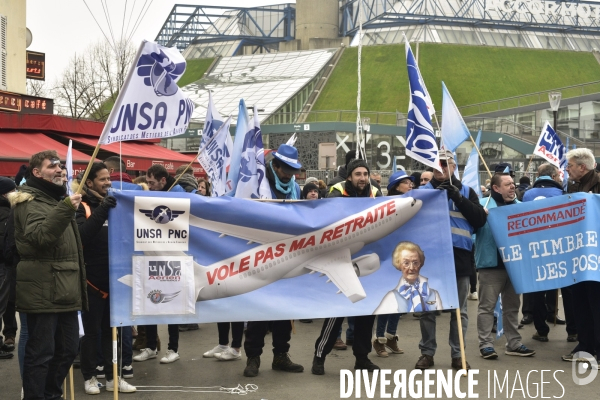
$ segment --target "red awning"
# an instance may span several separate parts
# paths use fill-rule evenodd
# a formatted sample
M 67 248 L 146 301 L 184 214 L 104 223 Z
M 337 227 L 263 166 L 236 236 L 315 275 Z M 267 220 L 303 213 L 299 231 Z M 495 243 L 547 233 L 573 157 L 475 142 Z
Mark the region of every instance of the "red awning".
M 15 176 L 21 165 L 28 164 L 31 155 L 46 150 L 56 150 L 62 162 L 65 162 L 68 147 L 52 139 L 41 133 L 13 133 L 0 133 L 0 176 Z M 90 156 L 73 149 L 73 162 L 74 174 L 86 169 Z
M 162 164 L 169 172 L 174 173 L 179 166 L 189 164 L 195 157 L 195 155 L 186 155 L 173 151 L 152 143 L 125 141 L 125 142 L 102 145 L 101 149 L 121 156 L 126 165 L 127 170 L 141 171 L 145 171 L 151 166 L 155 164 Z M 93 147 L 97 145 L 98 139 L 93 137 L 74 135 L 63 135 L 74 141 Z M 196 176 L 205 175 L 205 173 L 201 166 L 196 161 L 192 166 Z

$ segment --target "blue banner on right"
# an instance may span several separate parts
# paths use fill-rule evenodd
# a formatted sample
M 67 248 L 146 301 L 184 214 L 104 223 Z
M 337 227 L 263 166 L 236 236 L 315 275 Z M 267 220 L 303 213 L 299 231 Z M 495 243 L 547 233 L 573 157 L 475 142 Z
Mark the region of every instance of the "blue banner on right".
M 490 211 L 488 218 L 501 257 L 502 256 L 513 285 L 517 293 L 526 293 L 561 288 L 583 281 L 600 281 L 598 237 L 600 210 L 600 195 L 584 193 L 576 193 L 520 204 L 495 208 Z

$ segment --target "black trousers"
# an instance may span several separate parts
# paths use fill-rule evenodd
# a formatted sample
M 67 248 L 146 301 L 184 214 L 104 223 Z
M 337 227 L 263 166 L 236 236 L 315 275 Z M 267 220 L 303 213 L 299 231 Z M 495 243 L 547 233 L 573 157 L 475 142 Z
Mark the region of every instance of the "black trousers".
M 179 324 L 169 324 L 168 327 L 169 340 L 168 345 L 168 349 L 178 352 L 179 328 Z M 158 338 L 157 329 L 157 325 L 145 325 L 146 329 L 147 347 L 156 351 L 157 347 L 157 336 Z
M 81 370 L 84 380 L 89 380 L 91 377 L 96 375 L 96 365 L 103 365 L 105 374 L 107 380 L 113 380 L 112 347 L 112 330 L 110 326 L 110 302 L 109 298 L 103 299 L 88 286 L 88 295 L 89 311 L 82 311 L 82 321 L 85 334 L 81 339 L 80 350 Z M 98 342 L 99 338 L 101 342 L 102 354 L 102 359 L 98 359 Z
M 243 335 L 244 326 L 244 322 L 228 322 L 226 323 L 217 323 L 219 339 L 219 345 L 226 345 L 229 343 L 229 339 L 230 325 L 231 327 L 232 337 L 231 348 L 240 348 Z
M 543 310 L 546 312 L 547 316 L 554 316 L 556 309 L 556 290 L 550 290 L 544 291 L 531 293 L 527 293 L 523 294 L 522 309 L 522 313 L 524 316 L 528 314 L 532 316 L 536 313 L 535 308 L 536 301 L 534 298 L 534 293 L 543 293 L 544 297 L 543 306 Z
M 600 355 L 600 282 L 594 281 L 584 281 L 570 286 L 573 296 L 576 324 L 579 343 L 578 350 L 587 352 L 593 355 Z
M 569 335 L 577 334 L 577 328 L 575 318 L 575 306 L 572 292 L 571 287 L 564 287 L 566 288 L 561 288 L 561 292 L 563 300 L 563 304 L 565 316 L 566 324 L 566 330 Z
M 272 333 L 273 354 L 287 353 L 290 347 L 289 342 L 291 338 L 291 320 L 280 320 L 278 321 L 252 321 L 247 323 L 246 335 L 244 343 L 244 349 L 247 357 L 261 356 L 265 342 L 265 336 L 270 326 Z
M 365 316 L 355 316 L 354 331 L 353 353 L 357 359 L 362 358 L 366 358 L 372 347 L 371 340 L 373 327 L 376 315 L 367 315 Z M 331 351 L 337 339 L 339 331 L 345 317 L 343 317 L 325 319 L 323 325 L 321 332 L 315 343 L 315 355 L 321 358 L 326 357 Z

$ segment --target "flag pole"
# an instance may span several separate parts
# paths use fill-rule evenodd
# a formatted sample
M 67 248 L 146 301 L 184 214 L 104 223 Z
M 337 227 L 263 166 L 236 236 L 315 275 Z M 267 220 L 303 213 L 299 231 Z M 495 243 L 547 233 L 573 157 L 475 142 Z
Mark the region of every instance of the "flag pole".
M 525 171 L 527 173 L 529 173 L 529 168 L 533 159 L 534 155 L 535 154 L 532 154 L 529 160 L 529 162 Z
M 101 145 L 99 141 L 91 157 L 87 167 L 76 191 L 75 194 L 80 194 L 89 174 L 89 172 L 94 161 L 100 149 Z
M 167 192 L 171 190 L 177 183 L 180 179 L 186 172 L 191 166 L 196 159 L 195 157 L 186 167 L 184 171 L 176 178 L 174 182 L 171 186 L 167 191 Z
M 484 165 L 491 179 L 492 175 L 479 149 L 472 136 L 472 135 L 469 134 L 469 137 L 471 140 L 475 149 L 476 149 L 478 154 Z
M 459 336 L 459 340 L 462 368 L 465 372 L 465 376 L 466 374 L 467 368 L 467 364 L 465 351 L 464 346 L 464 339 L 462 329 L 461 311 L 460 308 L 456 308 L 455 311 L 456 312 L 457 326 Z
M 113 398 L 114 400 L 118 400 L 118 396 L 120 384 L 120 377 L 118 373 L 117 362 L 118 358 L 118 354 L 117 349 L 118 349 L 117 342 L 117 327 L 112 327 L 112 356 L 113 380 L 113 389 L 114 387 Z

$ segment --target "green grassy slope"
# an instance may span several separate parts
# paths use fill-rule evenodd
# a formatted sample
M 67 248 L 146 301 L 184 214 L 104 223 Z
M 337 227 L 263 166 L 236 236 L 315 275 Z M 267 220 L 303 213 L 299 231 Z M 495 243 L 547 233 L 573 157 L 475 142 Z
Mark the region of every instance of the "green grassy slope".
M 181 87 L 194 82 L 202 78 L 204 74 L 210 66 L 214 59 L 210 58 L 211 59 L 197 59 L 187 60 L 186 70 L 184 74 L 178 82 L 178 86 Z
M 600 66 L 591 53 L 455 45 L 421 44 L 419 48 L 419 67 L 437 110 L 441 112 L 441 81 L 444 81 L 457 105 L 461 106 L 588 82 L 600 80 Z M 362 110 L 391 112 L 398 110 L 405 113 L 408 108 L 408 87 L 404 45 L 368 46 L 362 49 Z M 312 110 L 356 110 L 357 75 L 357 48 L 347 48 Z M 538 102 L 536 98 L 522 100 L 520 105 Z M 503 104 L 502 108 L 517 106 L 516 102 Z M 570 97 L 568 93 L 563 93 L 563 97 Z M 413 52 L 417 49 L 413 43 Z M 594 91 L 600 91 L 600 86 Z

